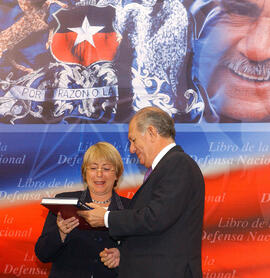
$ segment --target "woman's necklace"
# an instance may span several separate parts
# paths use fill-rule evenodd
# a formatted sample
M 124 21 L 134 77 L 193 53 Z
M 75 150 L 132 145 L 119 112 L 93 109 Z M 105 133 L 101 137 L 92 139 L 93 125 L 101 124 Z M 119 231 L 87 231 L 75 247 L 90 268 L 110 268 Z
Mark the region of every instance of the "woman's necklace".
M 92 202 L 98 204 L 106 204 L 110 202 L 111 201 L 111 197 L 107 200 L 103 201 L 99 201 L 92 199 Z

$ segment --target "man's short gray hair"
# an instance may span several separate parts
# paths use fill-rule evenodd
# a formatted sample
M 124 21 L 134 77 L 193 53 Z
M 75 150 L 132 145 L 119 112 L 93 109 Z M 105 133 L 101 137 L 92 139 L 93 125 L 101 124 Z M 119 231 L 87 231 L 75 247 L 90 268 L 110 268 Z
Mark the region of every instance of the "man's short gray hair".
M 175 139 L 175 132 L 174 121 L 167 112 L 166 112 L 159 108 L 155 107 L 145 107 L 137 112 L 133 118 L 132 120 L 135 120 L 138 131 L 143 132 L 147 129 L 147 127 L 151 125 L 155 127 L 157 131 L 160 136 Z

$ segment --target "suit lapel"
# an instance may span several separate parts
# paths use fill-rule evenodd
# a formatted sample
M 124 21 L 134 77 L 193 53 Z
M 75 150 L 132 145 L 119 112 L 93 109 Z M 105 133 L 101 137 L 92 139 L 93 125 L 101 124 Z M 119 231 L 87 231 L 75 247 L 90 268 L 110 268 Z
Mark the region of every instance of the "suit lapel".
M 169 155 L 173 152 L 178 152 L 176 151 L 183 152 L 183 149 L 178 145 L 176 145 L 166 153 L 158 163 L 152 172 L 149 176 L 143 183 L 134 195 L 130 202 L 129 207 L 133 208 L 132 207 L 134 203 L 137 198 L 137 197 L 147 184 L 159 169 L 161 166 L 162 168 L 162 161 Z

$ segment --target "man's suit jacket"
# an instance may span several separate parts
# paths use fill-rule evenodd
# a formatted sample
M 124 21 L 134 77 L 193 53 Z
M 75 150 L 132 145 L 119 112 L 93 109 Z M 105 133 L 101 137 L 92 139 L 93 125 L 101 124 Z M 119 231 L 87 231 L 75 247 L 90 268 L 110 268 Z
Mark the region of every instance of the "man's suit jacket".
M 112 237 L 122 237 L 120 264 L 119 271 L 119 278 L 202 278 L 201 263 L 201 245 L 202 227 L 204 207 L 204 180 L 201 172 L 198 166 L 191 157 L 184 153 L 180 146 L 175 146 L 162 158 L 146 181 L 142 185 L 134 196 L 127 210 L 110 212 L 109 217 L 109 232 Z

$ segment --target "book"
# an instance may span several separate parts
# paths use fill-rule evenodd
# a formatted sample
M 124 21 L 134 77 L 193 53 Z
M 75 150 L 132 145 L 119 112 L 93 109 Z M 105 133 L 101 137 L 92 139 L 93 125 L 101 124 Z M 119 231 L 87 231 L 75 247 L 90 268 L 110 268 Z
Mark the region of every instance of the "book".
M 91 229 L 92 227 L 86 222 L 84 218 L 78 215 L 77 212 L 79 210 L 88 210 L 92 209 L 92 208 L 88 206 L 77 198 L 43 198 L 41 201 L 41 205 L 42 205 L 48 209 L 54 214 L 56 215 L 60 211 L 63 218 L 65 219 L 69 218 L 73 216 L 79 219 L 80 224 L 79 224 L 78 228 L 83 229 Z

